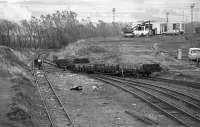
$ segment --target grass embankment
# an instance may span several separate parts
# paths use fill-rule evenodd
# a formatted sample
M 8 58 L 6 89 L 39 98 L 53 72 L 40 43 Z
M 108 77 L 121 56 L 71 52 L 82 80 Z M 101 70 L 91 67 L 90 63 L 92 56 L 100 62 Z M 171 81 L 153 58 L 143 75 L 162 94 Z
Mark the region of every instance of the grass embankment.
M 122 64 L 129 64 L 133 65 L 148 63 L 159 63 L 164 69 L 164 75 L 168 74 L 169 71 L 174 71 L 172 72 L 177 71 L 178 77 L 183 77 L 188 74 L 181 74 L 185 70 L 196 71 L 197 67 L 191 66 L 187 59 L 187 55 L 189 47 L 198 47 L 199 43 L 199 36 L 194 36 L 190 37 L 189 35 L 181 36 L 156 36 L 150 37 L 128 38 L 119 38 L 121 37 L 110 38 L 102 39 L 104 38 L 81 40 L 76 42 L 57 52 L 53 52 L 52 54 L 57 56 L 61 58 L 86 57 L 90 59 L 91 63 L 99 63 Z M 178 49 L 182 49 L 183 53 L 183 58 L 187 60 L 177 60 L 177 53 Z M 168 75 L 172 75 L 171 73 Z
M 154 63 L 159 63 L 163 66 L 170 67 L 170 65 L 174 64 L 175 65 L 182 64 L 182 63 L 176 60 L 177 52 L 179 48 L 183 49 L 184 53 L 184 57 L 186 54 L 186 50 L 188 50 L 190 43 L 186 40 L 184 36 L 154 36 L 156 37 L 142 38 L 108 38 L 104 40 L 105 39 L 94 39 L 82 40 L 74 43 L 61 50 L 57 53 L 54 54 L 60 57 L 60 58 L 83 57 L 88 57 L 91 61 L 92 63 L 99 62 L 108 63 L 131 64 Z
M 40 120 L 44 119 L 40 113 L 43 111 L 39 97 L 36 89 L 34 85 L 31 80 L 30 73 L 26 70 L 28 62 L 29 62 L 28 59 L 30 59 L 33 53 L 29 51 L 24 51 L 22 54 L 20 51 L 16 51 L 12 49 L 7 47 L 1 46 L 0 49 L 0 103 L 0 126 L 5 127 L 34 127 L 39 126 L 39 120 Z

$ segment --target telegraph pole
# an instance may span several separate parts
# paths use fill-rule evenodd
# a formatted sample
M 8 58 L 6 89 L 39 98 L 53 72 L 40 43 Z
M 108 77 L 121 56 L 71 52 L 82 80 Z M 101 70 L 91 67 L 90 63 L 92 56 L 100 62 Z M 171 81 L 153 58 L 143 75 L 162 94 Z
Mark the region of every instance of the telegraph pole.
M 113 24 L 115 21 L 115 15 L 116 9 L 114 8 L 112 9 L 113 19 Z
M 167 27 L 167 31 L 168 33 L 168 28 L 169 16 L 169 12 L 166 12 L 166 19 Z
M 166 21 L 168 24 L 169 18 L 168 20 L 169 16 L 169 12 L 166 12 Z
M 183 9 L 182 16 L 183 19 L 182 20 L 184 23 L 185 19 L 185 13 Z
M 193 15 L 195 4 L 196 3 L 192 3 L 190 7 L 191 9 L 191 21 L 192 33 L 194 32 L 194 26 L 193 19 Z
M 186 32 L 185 29 L 185 22 L 188 22 L 186 21 L 185 20 L 185 12 L 183 10 L 183 26 L 184 34 Z
M 191 9 L 191 47 L 193 47 L 193 39 L 192 34 L 194 33 L 194 29 L 193 16 L 193 12 L 195 5 L 195 3 L 192 3 L 190 7 Z

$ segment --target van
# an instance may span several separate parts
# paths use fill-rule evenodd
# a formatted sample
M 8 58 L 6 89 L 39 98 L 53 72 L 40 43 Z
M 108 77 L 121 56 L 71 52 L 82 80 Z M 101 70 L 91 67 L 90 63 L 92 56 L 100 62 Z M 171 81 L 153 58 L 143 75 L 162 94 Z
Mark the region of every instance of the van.
M 189 60 L 196 61 L 198 60 L 199 62 L 200 58 L 200 48 L 190 48 L 188 54 L 188 56 Z

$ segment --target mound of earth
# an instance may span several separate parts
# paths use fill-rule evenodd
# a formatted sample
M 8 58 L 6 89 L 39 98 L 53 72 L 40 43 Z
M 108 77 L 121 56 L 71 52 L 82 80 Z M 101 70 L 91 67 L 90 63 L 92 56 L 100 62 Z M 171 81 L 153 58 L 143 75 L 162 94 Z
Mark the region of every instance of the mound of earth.
M 107 63 L 111 63 L 116 61 L 117 58 L 115 53 L 114 53 L 108 49 L 107 50 L 104 46 L 98 45 L 93 44 L 91 41 L 81 40 L 67 46 L 66 48 L 62 49 L 58 52 L 51 52 L 50 57 L 54 56 L 54 55 L 61 59 L 64 58 L 75 58 L 80 57 L 84 58 L 86 57 L 90 59 L 91 63 L 98 63 L 103 61 Z
M 156 37 L 142 38 L 131 38 L 127 40 L 122 38 L 114 39 L 93 39 L 81 40 L 71 44 L 58 52 L 51 53 L 61 58 L 86 57 L 90 59 L 91 63 L 97 63 L 120 64 L 134 65 L 149 64 L 160 64 L 164 71 L 159 74 L 166 76 L 169 72 L 171 76 L 175 72 L 182 74 L 183 73 L 195 72 L 195 77 L 198 77 L 196 73 L 199 69 L 195 65 L 191 65 L 187 60 L 187 56 L 188 50 L 191 45 L 190 41 L 186 40 L 184 36 L 154 36 Z M 177 60 L 177 50 L 180 48 L 183 52 L 183 60 Z
M 179 61 L 173 56 L 171 56 L 170 52 L 165 52 L 165 51 L 162 47 L 162 45 L 155 43 L 150 43 L 146 41 L 142 43 L 138 42 L 134 42 L 120 41 L 109 41 L 111 42 L 105 41 L 98 41 L 92 40 L 94 41 L 86 40 L 80 40 L 70 45 L 56 53 L 52 53 L 60 58 L 81 57 L 86 57 L 90 59 L 91 63 L 101 63 L 101 62 L 113 64 L 119 63 L 120 64 L 134 64 L 138 65 L 145 64 L 154 63 L 158 63 L 165 68 L 170 69 L 174 69 L 174 65 L 179 66 L 188 66 Z
M 21 74 L 26 75 L 25 72 L 26 70 L 24 69 L 28 67 L 27 66 L 24 62 L 20 60 L 19 54 L 18 52 L 18 57 L 15 53 L 17 53 L 17 52 L 10 48 L 4 46 L 0 46 L 0 69 L 2 73 L 3 71 L 3 74 L 0 74 L 1 75 L 3 75 L 7 73 L 12 75 L 17 74 Z
M 28 62 L 31 57 L 30 54 L 32 53 L 29 51 L 20 52 L 22 51 L 16 51 L 10 48 L 4 46 L 0 46 L 0 101 L 0 127 L 38 127 L 39 125 L 40 120 L 46 119 L 46 117 L 40 113 L 45 114 L 41 104 L 40 97 L 39 99 L 38 93 L 30 77 L 30 73 L 25 69 L 29 66 L 27 66 Z

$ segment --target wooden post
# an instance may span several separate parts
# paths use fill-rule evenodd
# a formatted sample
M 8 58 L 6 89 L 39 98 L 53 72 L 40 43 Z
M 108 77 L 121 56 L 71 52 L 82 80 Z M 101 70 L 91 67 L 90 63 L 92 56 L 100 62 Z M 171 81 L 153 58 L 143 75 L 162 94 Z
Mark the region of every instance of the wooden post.
M 177 59 L 180 60 L 182 59 L 182 49 L 178 49 Z

